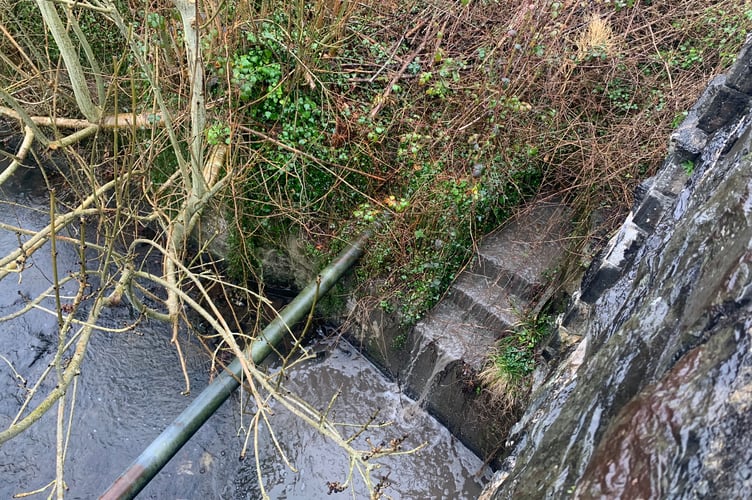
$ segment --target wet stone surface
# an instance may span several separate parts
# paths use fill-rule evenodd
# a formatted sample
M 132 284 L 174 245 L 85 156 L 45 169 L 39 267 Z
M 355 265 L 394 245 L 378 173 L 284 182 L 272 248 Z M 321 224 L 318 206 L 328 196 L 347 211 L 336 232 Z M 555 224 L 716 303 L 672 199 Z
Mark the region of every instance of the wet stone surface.
M 752 170 L 752 117 L 734 115 L 735 111 L 722 108 L 717 112 L 733 114 L 712 136 L 699 154 L 692 178 L 687 177 L 682 191 L 665 193 L 663 216 L 656 204 L 650 210 L 660 218 L 626 262 L 611 286 L 601 287 L 589 302 L 568 326 L 583 335 L 583 342 L 540 389 L 508 440 L 511 452 L 481 498 L 749 498 L 752 494 L 752 438 L 750 434 L 752 395 Z M 668 164 L 652 188 L 662 184 L 660 177 L 676 179 L 676 165 Z M 746 50 L 737 65 L 749 65 L 750 51 Z M 741 67 L 737 74 L 749 73 Z

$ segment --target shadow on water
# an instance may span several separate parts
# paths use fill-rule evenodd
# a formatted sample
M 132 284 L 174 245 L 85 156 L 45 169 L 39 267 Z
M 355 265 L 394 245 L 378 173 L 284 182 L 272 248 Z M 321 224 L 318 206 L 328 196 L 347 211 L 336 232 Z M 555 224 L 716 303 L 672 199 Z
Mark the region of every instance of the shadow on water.
M 118 334 L 98 331 L 92 338 L 75 392 L 75 408 L 66 464 L 67 498 L 89 499 L 98 496 L 187 405 L 191 399 L 180 395 L 183 385 L 179 362 L 166 325 L 142 320 L 134 331 Z M 480 461 L 425 412 L 412 412 L 414 404 L 348 344 L 323 340 L 312 348 L 329 353 L 301 364 L 289 372 L 289 387 L 317 407 L 325 407 L 337 390 L 341 393 L 330 413 L 336 421 L 362 423 L 378 408 L 380 420 L 394 420 L 394 426 L 370 429 L 359 438 L 379 442 L 407 434 L 406 449 L 427 441 L 428 446 L 413 456 L 385 458 L 377 474 L 391 479 L 385 493 L 393 498 L 476 498 L 488 473 Z M 238 459 L 245 435 L 241 430 L 250 417 L 240 415 L 240 398 L 237 393 L 214 415 L 143 491 L 140 498 L 256 498 L 260 496 L 252 453 L 243 462 Z M 286 467 L 264 429 L 260 433 L 259 456 L 264 482 L 272 498 L 363 498 L 367 494 L 361 489 L 328 496 L 326 482 L 347 480 L 347 456 L 283 408 L 274 406 L 273 427 L 297 473 Z M 0 447 L 0 499 L 40 488 L 54 479 L 55 453 L 55 411 L 51 411 L 28 431 Z M 0 352 L 29 383 L 33 383 L 55 355 L 57 330 L 55 317 L 41 311 L 33 311 L 0 327 Z M 48 222 L 47 192 L 37 173 L 26 169 L 4 185 L 0 194 L 0 221 L 30 229 L 41 228 Z M 26 298 L 51 286 L 50 250 L 46 246 L 31 258 L 19 284 L 13 275 L 0 286 L 0 316 L 22 307 Z M 0 360 L 0 426 L 5 429 L 19 409 L 26 391 L 5 361 Z M 208 382 L 209 362 L 198 342 L 187 342 L 184 350 L 195 396 Z M 130 307 L 107 309 L 101 323 L 105 326 L 121 326 L 135 321 Z M 63 244 L 59 249 L 58 265 L 63 271 L 77 268 L 77 249 Z M 0 255 L 19 247 L 19 235 L 3 231 L 0 235 Z M 363 440 L 357 447 L 369 448 Z

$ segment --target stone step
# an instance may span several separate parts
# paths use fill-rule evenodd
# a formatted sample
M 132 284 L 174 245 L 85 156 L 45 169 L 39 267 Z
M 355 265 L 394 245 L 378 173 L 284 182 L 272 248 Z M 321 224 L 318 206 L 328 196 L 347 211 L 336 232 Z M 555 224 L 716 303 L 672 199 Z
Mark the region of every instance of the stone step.
M 504 428 L 491 423 L 495 417 L 487 410 L 495 404 L 485 390 L 478 391 L 477 374 L 483 370 L 500 337 L 510 330 L 527 314 L 539 306 L 547 279 L 546 272 L 553 269 L 564 256 L 566 236 L 569 229 L 567 209 L 555 203 L 537 202 L 525 212 L 482 240 L 475 259 L 457 279 L 444 298 L 406 334 L 386 338 L 385 333 L 373 334 L 367 328 L 360 339 L 375 352 L 374 358 L 398 378 L 404 390 L 444 423 L 456 436 L 477 453 L 492 456 L 502 447 L 505 439 Z M 366 324 L 375 331 L 383 331 L 390 321 L 372 316 Z
M 505 437 L 502 426 L 492 424 L 494 417 L 489 411 L 491 403 L 483 392 L 478 392 L 476 374 L 484 369 L 489 354 L 496 344 L 496 333 L 490 329 L 473 323 L 472 315 L 460 309 L 450 301 L 446 300 L 439 303 L 426 318 L 412 329 L 406 348 L 409 352 L 409 362 L 399 378 L 405 392 L 416 400 L 416 405 L 423 406 L 440 421 L 451 428 L 453 434 L 481 457 L 493 456 L 499 447 L 503 445 Z
M 566 247 L 566 239 L 570 227 L 568 219 L 569 213 L 568 209 L 558 203 L 538 202 L 530 210 L 482 239 L 475 262 L 470 271 L 497 280 L 499 286 L 504 286 L 509 293 L 525 300 L 533 300 L 539 292 L 541 285 L 547 281 L 546 273 L 551 272 L 560 260 Z
M 470 269 L 462 273 L 474 276 L 480 280 L 484 279 L 488 282 L 507 291 L 508 294 L 516 296 L 524 300 L 531 300 L 535 297 L 535 293 L 539 288 L 540 284 L 536 282 L 532 283 L 517 273 L 508 269 L 503 262 L 499 262 L 498 256 L 488 253 L 479 253 L 474 256 Z
M 432 311 L 430 315 L 415 325 L 411 333 L 408 347 L 410 363 L 401 378 L 411 396 L 418 400 L 424 397 L 446 378 L 455 380 L 466 379 L 482 369 L 489 352 L 494 348 L 497 338 L 497 331 L 479 324 L 472 314 L 462 309 L 451 301 L 442 301 Z
M 506 289 L 485 277 L 473 274 L 463 273 L 456 281 L 450 290 L 447 298 L 449 302 L 456 304 L 460 310 L 466 312 L 468 321 L 495 331 L 497 337 L 517 323 L 520 315 L 524 310 L 526 303 L 515 297 L 510 296 Z
M 482 358 L 495 343 L 501 332 L 496 328 L 491 328 L 481 323 L 473 313 L 462 308 L 451 301 L 442 301 L 432 310 L 432 314 L 428 316 L 414 327 L 416 336 L 437 344 L 452 357 L 457 359 L 470 358 Z

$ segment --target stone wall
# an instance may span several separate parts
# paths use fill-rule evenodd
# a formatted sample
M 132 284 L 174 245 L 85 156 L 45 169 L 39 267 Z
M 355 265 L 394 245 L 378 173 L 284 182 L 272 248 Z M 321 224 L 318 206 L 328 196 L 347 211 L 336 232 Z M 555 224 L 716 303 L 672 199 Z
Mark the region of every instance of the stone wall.
M 748 40 L 728 74 L 714 78 L 677 131 L 671 135 L 668 158 L 656 176 L 643 184 L 633 210 L 586 275 L 569 311 L 562 319 L 561 329 L 582 339 L 533 394 L 529 406 L 508 437 L 506 459 L 480 498 L 747 498 L 752 496 L 752 439 L 748 431 L 752 421 L 752 142 L 752 37 Z
M 688 171 L 698 174 L 703 163 L 707 164 L 715 159 L 701 156 L 707 146 L 719 143 L 729 144 L 734 141 L 742 119 L 748 114 L 752 105 L 752 37 L 750 37 L 729 72 L 713 79 L 688 114 L 685 121 L 671 134 L 667 158 L 657 174 L 643 182 L 638 189 L 634 206 L 616 235 L 611 239 L 601 257 L 590 269 L 581 287 L 579 298 L 584 304 L 592 304 L 621 277 L 632 262 L 636 251 L 673 206 L 689 179 Z M 713 151 L 722 152 L 722 148 L 713 147 Z

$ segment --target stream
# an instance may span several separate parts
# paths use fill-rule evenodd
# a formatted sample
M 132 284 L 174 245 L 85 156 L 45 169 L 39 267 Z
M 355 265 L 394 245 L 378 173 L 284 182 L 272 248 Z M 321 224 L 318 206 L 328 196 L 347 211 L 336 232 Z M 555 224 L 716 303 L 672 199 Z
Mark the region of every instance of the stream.
M 96 499 L 192 400 L 180 394 L 184 388 L 178 356 L 170 342 L 169 326 L 152 321 L 141 321 L 133 332 L 121 333 L 97 331 L 92 337 L 79 378 L 68 394 L 74 393 L 75 408 L 66 456 L 65 479 L 68 499 Z M 427 444 L 415 454 L 382 458 L 372 482 L 386 476 L 384 494 L 394 498 L 477 498 L 491 471 L 433 418 L 420 409 L 349 344 L 322 335 L 310 348 L 321 354 L 289 371 L 288 387 L 317 408 L 326 408 L 335 393 L 340 393 L 329 413 L 338 422 L 364 423 L 379 409 L 375 423 L 393 421 L 389 427 L 370 426 L 356 441 L 358 448 L 369 449 L 365 437 L 375 444 L 406 435 L 404 450 Z M 224 404 L 142 492 L 140 498 L 208 499 L 255 499 L 261 497 L 253 452 L 239 460 L 250 415 L 241 415 L 241 397 L 236 393 Z M 298 473 L 286 466 L 263 425 L 259 434 L 259 463 L 266 492 L 273 499 L 368 498 L 362 481 L 354 477 L 354 488 L 328 495 L 327 481 L 346 482 L 348 471 L 348 456 L 278 404 L 272 404 L 272 425 L 279 444 Z M 57 318 L 46 312 L 34 310 L 0 327 L 0 430 L 7 427 L 18 411 L 26 392 L 19 375 L 32 384 L 56 354 Z M 9 498 L 47 486 L 55 478 L 55 407 L 25 433 L 0 446 L 0 498 Z M 23 169 L 0 188 L 0 221 L 29 229 L 41 228 L 48 223 L 48 193 L 36 169 Z M 0 285 L 0 317 L 21 308 L 30 297 L 51 286 L 50 248 L 45 246 L 29 259 L 21 277 L 10 275 Z M 192 383 L 192 395 L 197 395 L 209 382 L 210 362 L 202 346 L 186 333 L 182 345 Z M 135 321 L 130 307 L 108 308 L 101 319 L 102 326 L 121 326 Z M 61 244 L 58 248 L 58 268 L 64 273 L 77 268 L 77 249 Z M 13 250 L 26 238 L 0 230 L 0 256 Z M 50 489 L 29 498 L 47 498 Z M 160 263 L 149 263 L 158 271 Z

